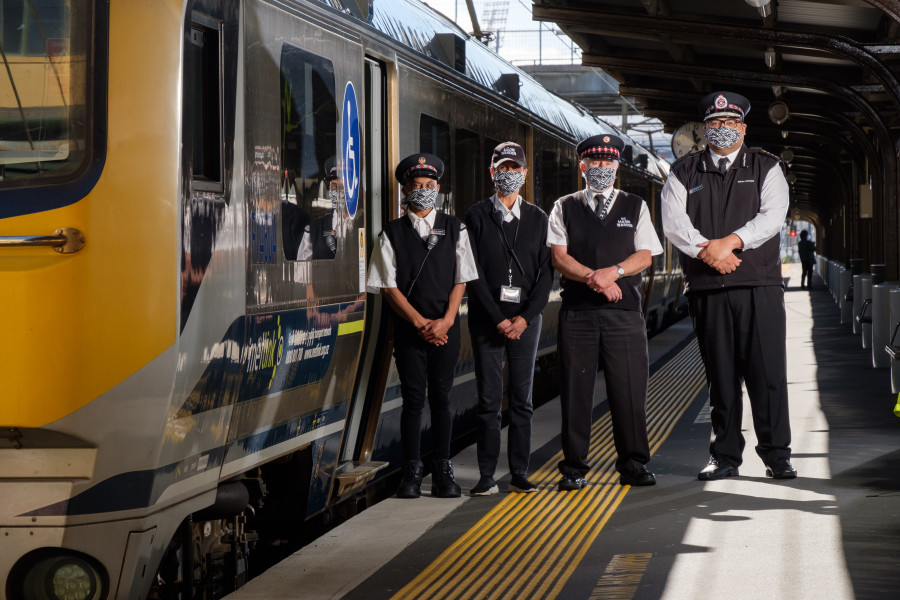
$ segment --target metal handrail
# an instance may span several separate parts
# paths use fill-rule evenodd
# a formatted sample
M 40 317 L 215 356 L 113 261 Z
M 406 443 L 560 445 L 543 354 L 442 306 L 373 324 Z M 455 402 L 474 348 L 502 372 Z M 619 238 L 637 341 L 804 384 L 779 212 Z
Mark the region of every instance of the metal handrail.
M 858 323 L 872 323 L 872 316 L 866 316 L 866 310 L 872 303 L 872 299 L 867 299 L 863 301 L 859 315 L 858 314 L 856 318 Z
M 900 328 L 900 321 L 895 326 L 889 344 L 885 346 L 885 350 L 888 355 L 893 359 L 897 359 L 900 354 L 900 348 L 897 348 L 894 344 L 895 339 Z
M 0 236 L 0 248 L 43 247 L 52 247 L 56 252 L 64 254 L 73 253 L 82 249 L 85 244 L 85 237 L 81 231 L 71 228 L 59 228 L 51 235 L 25 236 Z

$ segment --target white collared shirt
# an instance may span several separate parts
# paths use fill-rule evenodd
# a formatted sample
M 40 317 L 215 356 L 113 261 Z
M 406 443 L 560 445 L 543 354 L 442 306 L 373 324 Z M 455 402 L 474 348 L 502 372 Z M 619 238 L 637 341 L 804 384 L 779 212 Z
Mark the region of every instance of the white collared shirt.
M 387 236 L 382 232 L 378 239 L 378 245 L 374 248 L 371 256 L 366 290 L 370 293 L 380 293 L 381 288 L 397 288 L 396 275 L 397 264 L 395 252 Z M 477 269 L 467 230 L 461 229 L 456 248 L 456 262 L 454 283 L 464 283 L 478 278 Z M 437 210 L 433 209 L 424 217 L 419 217 L 409 209 L 406 214 L 416 231 L 424 240 L 430 234 L 435 222 Z
M 716 153 L 711 149 L 708 149 L 713 164 L 718 168 L 719 162 L 722 158 L 727 158 L 726 171 L 732 165 L 740 151 L 740 146 L 738 149 L 726 155 L 720 155 Z
M 653 256 L 662 254 L 663 248 L 654 229 L 646 202 L 642 201 L 638 223 L 634 230 L 634 239 L 635 251 L 649 250 Z M 561 201 L 557 200 L 551 212 L 549 219 L 549 227 L 547 245 L 568 246 L 568 235 L 563 219 Z M 594 196 L 601 196 L 603 203 L 614 193 L 618 196 L 618 191 L 613 186 L 599 194 L 589 193 L 587 188 L 581 191 L 581 199 L 591 210 L 596 212 L 596 208 L 599 202 Z M 610 211 L 616 202 L 615 195 L 609 206 Z
M 492 199 L 494 210 L 500 212 L 504 222 L 509 222 L 514 218 L 521 219 L 521 213 L 520 204 L 522 200 L 521 196 L 517 196 L 512 208 L 513 209 L 508 209 L 495 193 Z
M 745 249 L 757 248 L 780 232 L 789 206 L 789 188 L 782 169 L 776 164 L 766 174 L 760 192 L 760 209 L 755 217 L 733 232 L 741 238 Z M 661 192 L 661 200 L 664 234 L 677 248 L 687 255 L 695 258 L 701 249 L 699 244 L 709 241 L 694 226 L 686 212 L 687 190 L 674 174 L 670 173 Z M 728 155 L 730 167 L 739 150 Z M 720 156 L 712 153 L 714 164 Z

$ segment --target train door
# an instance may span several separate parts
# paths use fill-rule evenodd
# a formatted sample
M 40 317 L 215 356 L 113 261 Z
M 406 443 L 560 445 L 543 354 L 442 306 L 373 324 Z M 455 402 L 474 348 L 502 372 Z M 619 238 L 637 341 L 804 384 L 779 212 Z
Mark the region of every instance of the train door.
M 371 455 L 384 396 L 384 391 L 391 358 L 389 325 L 383 314 L 385 307 L 380 294 L 371 295 L 366 310 L 366 326 L 362 355 L 349 416 L 347 430 L 341 454 L 342 467 L 339 469 L 337 495 L 345 494 L 371 478 L 378 471 L 387 466 L 387 462 L 367 462 Z M 360 253 L 360 268 L 364 269 L 365 265 L 381 231 L 393 216 L 388 120 L 391 105 L 388 99 L 388 65 L 377 59 L 366 56 L 364 104 L 366 152 L 364 156 L 365 174 L 367 227 L 365 233 L 366 242 Z
M 243 20 L 243 76 L 241 128 L 247 252 L 241 257 L 246 261 L 245 294 L 246 307 L 239 396 L 231 418 L 221 477 L 236 475 L 275 457 L 302 450 L 305 472 L 309 478 L 307 517 L 328 507 L 362 340 L 365 313 L 364 274 L 360 260 L 360 236 L 365 230 L 360 129 L 364 124 L 358 103 L 364 88 L 362 42 L 349 33 L 341 34 L 325 26 L 313 6 L 309 14 L 270 2 L 249 0 L 241 4 Z

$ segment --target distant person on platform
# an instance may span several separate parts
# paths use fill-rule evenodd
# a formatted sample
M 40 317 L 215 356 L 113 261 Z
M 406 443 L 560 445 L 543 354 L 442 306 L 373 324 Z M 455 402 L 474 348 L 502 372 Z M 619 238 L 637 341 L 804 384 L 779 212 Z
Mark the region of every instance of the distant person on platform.
M 650 455 L 646 418 L 649 365 L 647 336 L 640 291 L 641 273 L 663 249 L 653 226 L 646 202 L 640 197 L 614 187 L 620 156 L 626 144 L 616 135 L 602 134 L 582 140 L 576 147 L 586 188 L 557 200 L 550 214 L 548 239 L 551 249 L 553 266 L 561 273 L 562 299 L 558 320 L 558 354 L 561 373 L 560 384 L 563 459 L 558 466 L 562 476 L 557 488 L 562 491 L 579 490 L 587 484 L 586 475 L 591 467 L 587 460 L 590 442 L 594 389 L 598 366 L 602 363 L 617 456 L 615 465 L 622 485 L 647 486 L 656 484 L 655 476 L 646 468 Z
M 798 251 L 800 258 L 802 268 L 801 283 L 801 289 L 806 288 L 812 289 L 812 277 L 815 264 L 815 253 L 816 249 L 815 242 L 808 239 L 809 234 L 807 230 L 800 231 L 800 239 L 798 245 Z
M 508 370 L 508 411 L 509 419 L 507 453 L 511 478 L 508 488 L 510 492 L 537 492 L 537 486 L 528 480 L 533 409 L 532 388 L 536 353 L 542 326 L 542 312 L 547 303 L 552 285 L 552 270 L 547 242 L 548 217 L 540 208 L 525 201 L 518 193 L 525 184 L 527 173 L 525 152 L 519 144 L 505 141 L 494 149 L 489 170 L 497 192 L 493 196 L 474 205 L 466 213 L 465 220 L 478 267 L 478 279 L 468 284 L 469 302 L 468 323 L 474 356 L 478 395 L 477 457 L 481 479 L 470 491 L 471 496 L 486 496 L 499 492 L 494 476 L 501 450 L 501 414 L 503 394 L 504 356 Z
M 445 168 L 441 159 L 429 153 L 416 153 L 401 161 L 395 171 L 407 207 L 405 215 L 387 224 L 372 255 L 366 289 L 372 293 L 381 293 L 392 308 L 394 328 L 394 352 L 402 393 L 401 436 L 404 464 L 397 495 L 401 498 L 419 498 L 423 474 L 420 448 L 423 410 L 427 399 L 430 410 L 433 454 L 431 495 L 442 498 L 461 497 L 461 489 L 455 480 L 450 459 L 452 419 L 450 396 L 455 368 L 460 348 L 460 329 L 458 313 L 467 282 L 478 278 L 477 270 L 465 225 L 456 217 L 439 211 L 434 207 L 440 187 L 438 182 Z
M 745 443 L 742 431 L 742 383 L 747 387 L 758 442 L 755 451 L 765 464 L 767 476 L 785 480 L 798 475 L 790 460 L 791 429 L 789 420 L 786 366 L 786 317 L 780 255 L 780 233 L 789 204 L 789 189 L 779 157 L 743 144 L 746 131 L 745 118 L 751 107 L 746 97 L 732 92 L 713 92 L 700 101 L 699 110 L 704 119 L 709 149 L 684 156 L 674 163 L 661 193 L 663 227 L 665 234 L 681 253 L 685 290 L 708 381 L 713 434 L 708 465 L 698 473 L 699 480 L 715 480 L 738 475 Z

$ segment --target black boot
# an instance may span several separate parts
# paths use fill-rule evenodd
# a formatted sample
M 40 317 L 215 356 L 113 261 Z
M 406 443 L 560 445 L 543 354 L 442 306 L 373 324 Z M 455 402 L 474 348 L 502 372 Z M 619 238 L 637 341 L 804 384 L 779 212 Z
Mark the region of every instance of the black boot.
M 397 498 L 419 498 L 421 493 L 420 489 L 423 473 L 423 465 L 421 461 L 406 461 L 404 464 L 402 477 L 397 492 Z
M 432 479 L 432 496 L 440 498 L 456 498 L 461 496 L 461 490 L 454 478 L 451 461 L 447 459 L 434 460 L 433 466 Z

